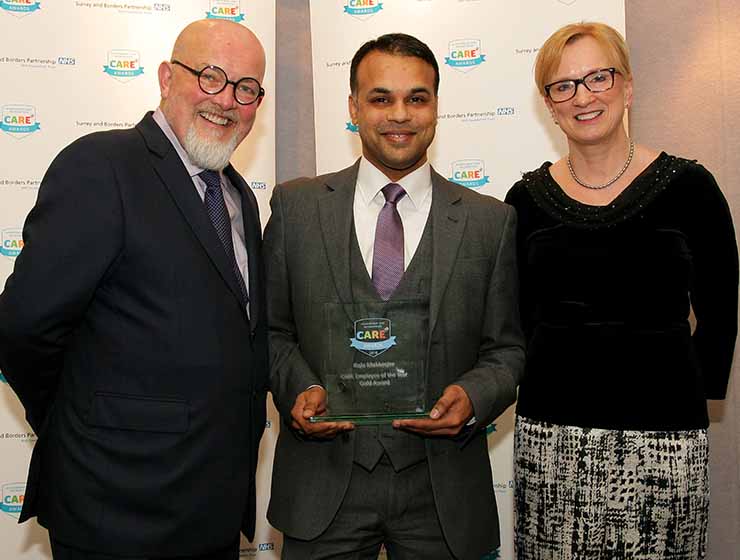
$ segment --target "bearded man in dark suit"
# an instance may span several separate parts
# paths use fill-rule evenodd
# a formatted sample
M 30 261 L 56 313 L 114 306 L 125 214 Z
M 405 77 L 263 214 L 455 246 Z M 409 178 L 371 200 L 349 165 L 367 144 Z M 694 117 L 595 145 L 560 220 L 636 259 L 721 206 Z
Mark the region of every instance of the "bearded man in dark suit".
M 498 522 L 485 427 L 514 402 L 525 356 L 518 315 L 515 252 L 515 212 L 511 207 L 443 179 L 427 163 L 427 152 L 436 132 L 439 71 L 434 55 L 424 43 L 409 35 L 391 34 L 366 43 L 357 51 L 351 64 L 349 110 L 362 140 L 362 158 L 348 169 L 311 179 L 299 179 L 276 187 L 272 199 L 272 214 L 265 233 L 272 390 L 283 421 L 276 449 L 268 520 L 285 534 L 283 559 L 375 559 L 383 543 L 391 559 L 479 559 L 499 545 Z M 356 427 L 350 422 L 311 423 L 310 417 L 327 413 L 327 369 L 342 350 L 332 344 L 349 346 L 342 317 L 327 310 L 374 301 L 376 309 L 413 309 L 421 326 L 416 332 L 395 333 L 400 347 L 402 338 L 422 334 L 421 361 L 426 364 L 424 393 L 432 407 L 427 418 L 394 420 L 390 425 Z
M 228 159 L 250 131 L 264 93 L 260 85 L 265 69 L 264 51 L 258 39 L 247 28 L 229 21 L 203 20 L 188 25 L 177 38 L 171 59 L 158 67 L 162 103 L 133 129 L 95 133 L 77 140 L 61 152 L 48 169 L 24 228 L 24 248 L 0 298 L 0 367 L 25 407 L 28 422 L 37 434 L 21 521 L 33 516 L 49 530 L 54 559 L 181 558 L 222 560 L 238 558 L 240 529 L 251 540 L 255 527 L 255 472 L 258 446 L 264 428 L 267 375 L 266 319 L 259 216 L 255 197 Z

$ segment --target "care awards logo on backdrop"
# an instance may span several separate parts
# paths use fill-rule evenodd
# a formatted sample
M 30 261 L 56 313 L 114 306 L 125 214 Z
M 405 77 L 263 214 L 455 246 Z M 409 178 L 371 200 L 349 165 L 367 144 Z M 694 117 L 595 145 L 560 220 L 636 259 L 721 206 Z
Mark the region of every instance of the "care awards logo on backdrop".
M 367 20 L 382 10 L 383 10 L 383 3 L 379 0 L 345 0 L 343 12 L 360 20 Z
M 1 230 L 0 231 L 0 255 L 4 256 L 13 260 L 19 255 L 23 247 L 22 228 L 6 228 Z
M 25 495 L 26 485 L 25 483 L 15 482 L 3 484 L 1 488 L 2 496 L 2 500 L 0 503 L 0 511 L 16 519 L 20 517 Z
M 445 64 L 456 70 L 463 72 L 469 72 L 475 69 L 484 62 L 486 62 L 486 55 L 482 53 L 481 40 L 472 38 L 454 40 L 449 42 L 448 53 L 445 59 Z
M 236 22 L 242 22 L 245 18 L 245 14 L 241 11 L 240 0 L 209 0 L 209 9 L 206 13 L 206 18 L 211 19 L 224 19 Z
M 6 384 L 8 383 L 6 379 L 2 373 L 2 371 L 0 371 L 0 384 Z
M 359 132 L 359 126 L 349 121 L 345 123 L 345 130 L 349 132 L 354 134 L 358 134 Z
M 102 68 L 104 72 L 116 80 L 122 83 L 130 82 L 143 74 L 144 70 L 140 63 L 140 56 L 138 51 L 122 49 L 108 50 L 107 58 L 108 63 Z
M 461 159 L 451 162 L 451 168 L 452 172 L 449 180 L 469 188 L 479 188 L 489 183 L 491 178 L 485 174 L 485 164 L 483 159 Z
M 33 105 L 17 104 L 7 104 L 2 107 L 2 119 L 0 122 L 0 130 L 15 138 L 19 139 L 24 138 L 40 130 L 40 124 L 37 119 L 36 109 Z
M 0 10 L 13 16 L 21 18 L 26 16 L 41 9 L 41 2 L 34 0 L 0 0 Z

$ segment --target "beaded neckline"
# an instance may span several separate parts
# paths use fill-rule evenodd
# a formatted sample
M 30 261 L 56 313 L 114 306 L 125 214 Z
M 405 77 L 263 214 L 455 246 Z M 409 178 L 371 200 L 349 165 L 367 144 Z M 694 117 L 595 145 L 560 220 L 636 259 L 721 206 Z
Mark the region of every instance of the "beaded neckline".
M 523 180 L 527 189 L 539 207 L 559 221 L 567 225 L 589 228 L 611 227 L 630 218 L 639 212 L 668 187 L 671 182 L 691 161 L 661 152 L 659 156 L 610 203 L 602 206 L 590 205 L 578 201 L 568 196 L 552 177 L 549 170 L 552 164 L 548 161 L 539 168 L 524 175 Z

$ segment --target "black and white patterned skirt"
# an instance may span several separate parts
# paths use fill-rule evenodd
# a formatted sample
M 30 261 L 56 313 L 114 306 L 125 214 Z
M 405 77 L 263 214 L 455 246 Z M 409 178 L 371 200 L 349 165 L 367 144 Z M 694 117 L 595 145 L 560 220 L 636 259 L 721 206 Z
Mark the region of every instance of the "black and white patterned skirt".
M 633 431 L 584 428 L 558 425 L 517 417 L 514 442 L 515 486 L 515 547 L 518 560 L 651 560 L 655 559 L 692 560 L 705 558 L 709 499 L 707 430 L 669 431 Z

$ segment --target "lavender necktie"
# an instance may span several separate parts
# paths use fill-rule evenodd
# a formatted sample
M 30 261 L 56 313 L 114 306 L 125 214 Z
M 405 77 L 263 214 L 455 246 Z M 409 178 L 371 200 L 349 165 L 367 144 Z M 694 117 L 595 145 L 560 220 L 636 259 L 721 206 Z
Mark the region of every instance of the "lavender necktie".
M 404 272 L 404 235 L 402 222 L 396 206 L 398 201 L 407 193 L 399 184 L 390 183 L 381 189 L 386 201 L 378 217 L 375 234 L 373 263 L 372 270 L 372 282 L 377 292 L 385 302 L 389 299 L 399 284 Z
M 223 246 L 234 273 L 243 299 L 243 303 L 246 308 L 249 301 L 248 295 L 243 276 L 238 267 L 233 246 L 231 223 L 222 190 L 219 171 L 205 170 L 198 175 L 206 184 L 204 199 L 205 206 L 209 217 Z

